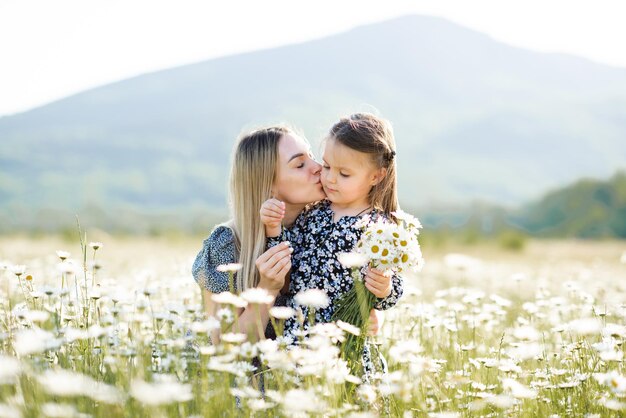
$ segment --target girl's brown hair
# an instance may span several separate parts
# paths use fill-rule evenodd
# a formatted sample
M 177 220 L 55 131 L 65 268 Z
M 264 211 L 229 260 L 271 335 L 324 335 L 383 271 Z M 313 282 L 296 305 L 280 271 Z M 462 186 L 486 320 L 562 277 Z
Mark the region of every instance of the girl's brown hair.
M 396 147 L 392 128 L 390 123 L 386 120 L 369 113 L 356 113 L 347 117 L 343 117 L 331 127 L 328 139 L 334 139 L 343 145 L 356 151 L 370 155 L 372 163 L 378 168 L 384 168 L 386 172 L 384 178 L 371 189 L 368 196 L 370 204 L 375 208 L 389 214 L 399 209 L 397 193 Z

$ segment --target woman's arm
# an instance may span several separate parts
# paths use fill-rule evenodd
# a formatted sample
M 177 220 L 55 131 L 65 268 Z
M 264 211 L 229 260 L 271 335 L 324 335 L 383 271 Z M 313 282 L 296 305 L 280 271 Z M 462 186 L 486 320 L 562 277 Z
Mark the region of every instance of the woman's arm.
M 291 267 L 291 247 L 284 243 L 268 250 L 256 260 L 256 265 L 260 273 L 260 280 L 257 287 L 265 290 L 275 298 L 279 293 L 284 283 L 286 275 Z M 254 342 L 265 337 L 265 329 L 269 321 L 269 311 L 273 304 L 254 304 L 238 310 L 237 315 L 238 317 L 230 330 L 248 335 L 249 341 Z M 215 293 L 205 288 L 202 292 L 204 309 L 207 314 L 214 317 L 220 305 L 211 299 Z M 220 333 L 217 329 L 211 334 L 212 341 L 217 344 L 220 340 Z
M 384 321 L 384 312 L 374 309 L 370 309 L 369 325 L 368 336 L 376 336 L 383 325 Z
M 249 342 L 255 342 L 265 337 L 265 329 L 269 320 L 269 310 L 273 304 L 266 305 L 250 305 L 245 308 L 238 309 L 236 315 L 239 316 L 228 331 L 246 334 Z M 215 316 L 221 305 L 211 300 L 214 293 L 206 289 L 202 289 L 203 301 L 204 310 L 208 316 Z M 218 344 L 221 340 L 221 330 L 213 330 L 211 333 L 211 340 L 214 344 Z M 258 306 L 258 309 L 254 308 Z

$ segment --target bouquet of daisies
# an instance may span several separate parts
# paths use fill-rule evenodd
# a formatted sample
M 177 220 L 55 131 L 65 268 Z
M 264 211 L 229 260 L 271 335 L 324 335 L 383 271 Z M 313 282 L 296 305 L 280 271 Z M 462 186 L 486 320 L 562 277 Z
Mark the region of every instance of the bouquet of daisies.
M 374 307 L 377 301 L 375 296 L 366 288 L 362 278 L 361 269 L 367 262 L 371 267 L 386 271 L 392 271 L 397 273 L 409 270 L 420 270 L 424 263 L 418 240 L 421 224 L 417 218 L 402 211 L 392 212 L 393 220 L 379 217 L 375 220 L 366 217 L 361 220 L 358 226 L 364 229 L 362 236 L 353 253 L 339 254 L 339 261 L 346 267 L 351 268 L 354 285 L 352 289 L 346 293 L 339 299 L 332 319 L 340 323 L 347 323 L 353 325 L 358 331 L 349 332 L 342 351 L 343 357 L 353 366 L 353 370 L 358 372 L 365 341 L 370 310 Z

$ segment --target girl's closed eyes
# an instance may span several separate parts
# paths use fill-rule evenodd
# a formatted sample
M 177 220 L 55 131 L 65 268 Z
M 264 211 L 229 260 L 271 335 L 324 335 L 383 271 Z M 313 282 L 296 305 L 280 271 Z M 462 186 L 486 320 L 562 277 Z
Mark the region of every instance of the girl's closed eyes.
M 346 178 L 350 175 L 343 172 L 340 171 L 339 173 L 342 177 Z M 330 170 L 330 166 L 326 165 L 324 165 L 321 167 L 325 170 Z

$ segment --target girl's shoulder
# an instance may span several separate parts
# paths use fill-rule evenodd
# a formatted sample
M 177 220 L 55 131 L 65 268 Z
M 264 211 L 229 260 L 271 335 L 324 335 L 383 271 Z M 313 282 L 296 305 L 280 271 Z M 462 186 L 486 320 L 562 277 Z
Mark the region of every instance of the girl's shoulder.
M 324 213 L 329 209 L 330 203 L 328 200 L 324 199 L 319 201 L 308 204 L 297 217 L 295 223 L 297 225 L 302 225 L 306 223 L 308 219 L 310 219 L 320 215 L 320 214 Z
M 307 205 L 301 214 L 305 216 L 310 216 L 325 212 L 330 210 L 330 202 L 326 198 L 317 202 L 312 203 Z
M 370 212 L 371 218 L 373 221 L 382 220 L 380 219 L 387 221 L 392 221 L 393 219 L 392 215 L 383 211 L 379 209 L 375 208 Z
M 392 214 L 386 213 L 379 209 L 375 208 L 365 215 L 360 218 L 355 224 L 356 227 L 366 227 L 371 224 L 379 221 L 386 222 L 395 222 L 395 219 Z

